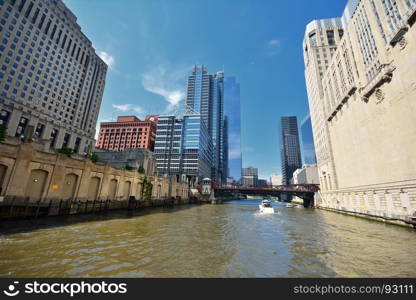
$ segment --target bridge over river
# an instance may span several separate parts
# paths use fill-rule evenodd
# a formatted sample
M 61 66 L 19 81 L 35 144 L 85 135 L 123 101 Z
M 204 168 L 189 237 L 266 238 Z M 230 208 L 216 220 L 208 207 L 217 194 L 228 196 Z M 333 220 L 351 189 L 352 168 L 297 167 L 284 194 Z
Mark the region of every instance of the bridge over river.
M 314 194 L 319 191 L 319 185 L 313 184 L 297 184 L 293 185 L 284 185 L 272 187 L 257 187 L 235 186 L 214 186 L 215 194 L 216 197 L 226 193 L 237 194 L 253 195 L 266 196 L 279 196 L 279 197 L 283 194 L 295 196 L 303 199 L 304 207 L 312 207 L 314 204 Z

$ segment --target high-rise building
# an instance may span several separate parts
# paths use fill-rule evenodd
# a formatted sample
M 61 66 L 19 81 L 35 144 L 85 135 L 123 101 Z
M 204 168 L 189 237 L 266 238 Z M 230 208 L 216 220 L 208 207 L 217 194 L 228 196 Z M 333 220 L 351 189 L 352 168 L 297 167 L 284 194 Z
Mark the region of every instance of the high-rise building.
M 248 167 L 246 168 L 242 168 L 242 175 L 241 173 L 242 180 L 242 184 L 245 186 L 257 186 L 258 184 L 258 169 L 253 167 Z
M 318 204 L 326 207 L 399 220 L 407 221 L 416 210 L 416 154 L 416 119 L 413 113 L 416 109 L 416 91 L 415 87 L 416 63 L 414 56 L 416 49 L 416 0 L 391 0 L 385 1 L 363 0 L 349 0 L 341 18 L 337 19 L 313 21 L 307 26 L 303 46 L 305 61 L 305 71 L 311 117 L 316 149 L 322 202 Z
M 101 150 L 120 151 L 131 148 L 144 148 L 153 151 L 154 149 L 155 137 L 156 133 L 157 115 L 146 115 L 144 122 L 135 116 L 119 116 L 116 122 L 101 122 L 99 134 L 96 144 L 96 147 Z
M 221 157 L 220 159 L 222 163 L 221 169 L 222 167 L 222 182 L 225 183 L 227 182 L 227 178 L 229 177 L 229 120 L 228 116 L 224 116 L 223 135 L 223 144 L 222 148 L 223 150 L 221 153 Z
M 316 156 L 313 136 L 312 129 L 311 119 L 309 113 L 302 121 L 300 126 L 301 140 L 303 159 L 303 163 L 306 164 L 316 164 Z
M 317 165 L 315 164 L 304 164 L 301 168 L 297 169 L 293 174 L 293 183 L 296 184 L 319 184 L 319 180 L 318 176 Z
M 156 170 L 159 175 L 180 175 L 182 172 L 181 163 L 182 165 L 182 152 L 183 132 L 183 120 L 171 115 L 161 115 L 158 119 L 156 134 L 154 153 L 155 153 L 156 165 Z
M 210 177 L 215 181 L 221 181 L 223 178 L 223 167 L 224 163 L 223 146 L 224 104 L 224 72 L 218 72 L 214 75 L 208 74 L 207 67 L 203 66 L 195 66 L 188 78 L 186 104 L 186 114 L 196 114 L 200 115 L 208 130 L 213 146 L 213 163 Z
M 211 175 L 212 161 L 214 156 L 212 151 L 213 147 L 211 138 L 207 127 L 201 116 L 197 115 L 185 115 L 183 118 L 183 147 L 182 168 L 183 174 L 197 178 L 200 180 Z
M 208 129 L 211 129 L 212 108 L 211 107 L 211 88 L 210 88 L 212 76 L 208 72 L 206 67 L 202 65 L 203 66 L 194 66 L 192 73 L 188 77 L 187 86 L 187 90 L 186 105 L 185 110 L 186 114 L 200 114 L 206 125 Z
M 330 18 L 332 19 L 315 20 L 307 25 L 303 47 L 304 52 L 305 74 L 306 83 L 313 135 L 317 161 L 322 172 L 326 174 L 327 178 L 331 181 L 333 186 L 335 186 L 335 170 L 332 161 L 332 151 L 328 125 L 326 121 L 323 103 L 323 94 L 322 79 L 329 66 L 332 57 L 337 48 L 337 46 L 344 35 L 344 31 L 341 18 Z
M 226 183 L 226 171 L 223 166 L 227 164 L 223 161 L 227 159 L 224 154 L 224 149 L 225 147 L 224 140 L 224 72 L 218 72 L 212 76 L 211 82 L 212 106 L 212 121 L 210 133 L 212 141 L 213 147 L 213 160 L 214 168 L 212 173 L 212 177 L 214 181 L 222 182 Z
M 257 186 L 260 187 L 268 187 L 269 185 L 268 181 L 265 179 L 258 179 L 258 181 Z
M 272 174 L 270 177 L 270 182 L 272 186 L 278 186 L 282 185 L 282 175 L 278 174 Z
M 235 77 L 226 76 L 224 83 L 224 113 L 228 118 L 228 175 L 238 181 L 241 176 L 242 168 L 241 134 L 241 121 L 240 98 L 240 86 Z
M 52 148 L 72 148 L 77 153 L 88 152 L 94 145 L 95 129 L 104 89 L 107 66 L 96 54 L 91 42 L 82 32 L 76 17 L 61 0 L 46 1 L 17 0 L 19 1 L 0 1 L 0 27 L 2 39 L 0 46 L 0 107 L 1 123 L 7 125 L 7 135 L 22 138 L 33 130 L 35 138 L 48 140 Z
M 212 157 L 212 144 L 208 129 L 205 124 L 200 115 L 191 114 L 193 115 L 184 115 L 182 119 L 171 115 L 163 116 L 159 116 L 156 133 L 155 152 L 157 174 L 161 175 L 171 175 L 186 176 L 196 181 L 200 180 L 211 175 Z
M 282 176 L 282 184 L 285 185 L 291 184 L 291 179 L 292 181 L 294 171 L 302 166 L 301 154 L 300 147 L 297 120 L 297 116 L 285 116 L 281 118 L 281 125 L 280 123 L 281 131 L 280 137 L 281 139 L 281 154 Z

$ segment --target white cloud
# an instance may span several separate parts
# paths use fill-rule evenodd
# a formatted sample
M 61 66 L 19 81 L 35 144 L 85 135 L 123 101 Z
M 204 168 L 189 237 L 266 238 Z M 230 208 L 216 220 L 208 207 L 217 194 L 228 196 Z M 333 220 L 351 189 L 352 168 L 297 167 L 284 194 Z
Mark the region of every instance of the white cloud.
M 115 109 L 120 111 L 125 112 L 130 110 L 132 106 L 131 104 L 119 104 L 121 105 L 112 104 L 113 108 L 115 108 Z
M 179 106 L 180 102 L 185 99 L 185 95 L 186 77 L 190 71 L 192 67 L 187 66 L 185 67 L 172 67 L 164 65 L 160 65 L 142 74 L 141 81 L 142 85 L 144 89 L 150 92 L 161 96 L 168 102 L 168 106 L 166 107 L 166 111 L 170 112 Z
M 128 111 L 139 113 L 139 114 L 144 113 L 144 109 L 140 106 L 134 106 L 131 104 L 112 104 L 112 107 L 116 109 L 117 111 L 126 112 L 130 112 Z
M 104 51 L 99 51 L 98 54 L 101 59 L 107 64 L 109 68 L 112 68 L 114 66 L 115 62 L 115 58 L 106 52 Z
M 277 39 L 271 39 L 273 40 L 269 40 L 267 43 L 268 47 L 270 48 L 274 48 L 279 46 L 280 45 L 280 41 Z
M 139 106 L 135 106 L 134 108 L 133 106 L 133 110 L 137 113 L 143 113 L 144 112 L 143 108 Z
M 281 45 L 281 41 L 279 39 L 275 38 L 266 42 L 266 55 L 269 56 L 273 56 L 277 54 L 279 49 Z

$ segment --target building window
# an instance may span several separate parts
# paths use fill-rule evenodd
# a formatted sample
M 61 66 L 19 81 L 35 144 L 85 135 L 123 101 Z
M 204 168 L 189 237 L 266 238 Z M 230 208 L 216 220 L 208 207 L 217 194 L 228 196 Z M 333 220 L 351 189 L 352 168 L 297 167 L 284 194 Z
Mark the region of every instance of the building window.
M 332 30 L 328 30 L 327 33 L 328 44 L 331 46 L 334 46 L 335 44 L 334 31 Z
M 65 133 L 63 142 L 62 147 L 63 148 L 64 148 L 68 147 L 71 135 L 69 133 Z
M 58 130 L 54 129 L 52 129 L 50 139 L 50 145 L 52 148 L 55 144 L 58 133 Z
M 41 137 L 45 127 L 43 124 L 39 123 L 36 127 L 35 132 L 35 137 L 41 138 L 39 137 Z
M 28 120 L 27 118 L 22 117 L 19 122 L 18 126 L 16 130 L 15 137 L 20 137 L 24 135 L 24 132 L 27 126 Z
M 2 109 L 0 112 L 0 124 L 2 125 L 6 125 L 8 121 L 10 114 L 8 111 Z M 1 100 L 0 102 L 2 102 Z

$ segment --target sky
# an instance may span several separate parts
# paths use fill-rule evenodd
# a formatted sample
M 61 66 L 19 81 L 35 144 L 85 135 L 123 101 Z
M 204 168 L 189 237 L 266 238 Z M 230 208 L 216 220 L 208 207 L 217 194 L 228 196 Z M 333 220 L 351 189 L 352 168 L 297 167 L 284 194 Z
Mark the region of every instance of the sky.
M 147 114 L 158 114 L 175 113 L 186 96 L 186 79 L 194 64 L 205 64 L 210 74 L 224 69 L 225 76 L 235 76 L 241 87 L 241 135 L 243 167 L 251 166 L 259 168 L 259 178 L 269 178 L 270 174 L 281 173 L 279 135 L 278 128 L 280 117 L 286 115 L 296 115 L 299 123 L 309 113 L 305 83 L 302 44 L 306 24 L 315 19 L 337 17 L 342 15 L 346 0 L 183 0 L 64 0 L 65 4 L 74 12 L 84 33 L 92 42 L 97 53 L 109 66 L 104 94 L 98 121 L 114 121 L 118 115 L 135 115 L 142 118 Z

